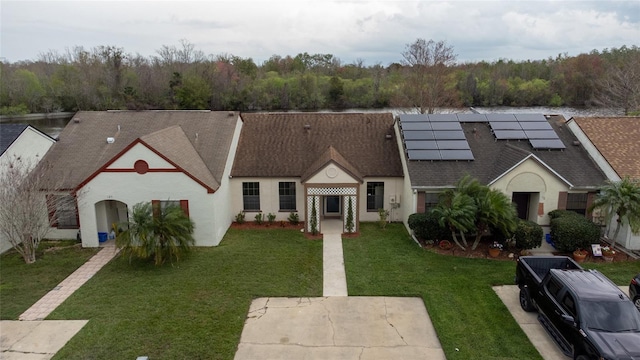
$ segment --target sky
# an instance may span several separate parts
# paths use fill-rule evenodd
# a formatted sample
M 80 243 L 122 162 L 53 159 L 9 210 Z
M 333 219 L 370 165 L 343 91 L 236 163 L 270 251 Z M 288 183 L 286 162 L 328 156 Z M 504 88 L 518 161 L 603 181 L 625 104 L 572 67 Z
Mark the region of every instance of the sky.
M 306 52 L 310 54 L 332 54 L 346 64 L 361 61 L 367 66 L 400 62 L 404 48 L 419 38 L 445 42 L 452 47 L 459 63 L 507 59 L 516 61 L 554 58 L 561 54 L 572 56 L 597 50 L 635 45 L 640 47 L 640 0 L 622 1 L 605 0 L 595 1 L 564 0 L 508 1 L 421 1 L 399 0 L 369 1 L 365 0 L 335 1 L 318 0 L 152 1 L 22 1 L 0 0 L 0 58 L 5 61 L 37 60 L 41 54 L 50 51 L 61 53 L 80 45 L 88 50 L 98 46 L 116 46 L 131 54 L 139 54 L 147 58 L 158 55 L 157 50 L 164 46 L 180 46 L 180 40 L 186 40 L 206 55 L 230 54 L 252 59 L 259 65 L 273 55 L 286 56 Z

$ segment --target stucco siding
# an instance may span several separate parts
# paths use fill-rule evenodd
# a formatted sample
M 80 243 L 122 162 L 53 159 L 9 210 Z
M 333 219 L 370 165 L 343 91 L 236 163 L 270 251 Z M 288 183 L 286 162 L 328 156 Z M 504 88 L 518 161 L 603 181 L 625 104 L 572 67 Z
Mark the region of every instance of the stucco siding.
M 389 211 L 389 221 L 402 221 L 402 209 L 391 204 L 391 198 L 394 197 L 397 205 L 398 201 L 402 204 L 403 198 L 404 178 L 381 178 L 369 177 L 364 179 L 364 182 L 360 186 L 359 192 L 360 196 L 359 203 L 360 221 L 379 221 L 379 215 L 377 209 L 372 211 L 367 210 L 367 182 L 384 182 L 384 209 Z
M 266 222 L 267 214 L 272 213 L 276 215 L 276 221 L 286 221 L 292 211 L 288 210 L 280 211 L 279 194 L 279 182 L 295 182 L 296 186 L 296 209 L 300 221 L 304 221 L 305 216 L 304 211 L 304 188 L 300 183 L 299 178 L 241 178 L 233 178 L 230 183 L 231 195 L 231 217 L 234 221 L 236 215 L 244 210 L 243 201 L 243 191 L 242 184 L 245 182 L 259 182 L 260 186 L 260 209 Z M 254 218 L 258 211 L 245 211 L 245 221 L 254 221 Z
M 147 147 L 139 143 L 135 145 L 124 154 L 107 167 L 107 169 L 132 169 L 136 161 L 142 159 L 148 162 L 149 168 L 162 169 L 174 169 L 175 167 L 152 151 Z

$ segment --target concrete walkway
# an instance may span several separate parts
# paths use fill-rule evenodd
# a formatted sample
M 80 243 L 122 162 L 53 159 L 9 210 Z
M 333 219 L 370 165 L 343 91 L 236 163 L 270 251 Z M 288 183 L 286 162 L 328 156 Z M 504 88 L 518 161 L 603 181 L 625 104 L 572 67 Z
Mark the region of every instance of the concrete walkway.
M 39 321 L 45 318 L 72 294 L 92 277 L 119 252 L 115 247 L 115 241 L 108 241 L 102 249 L 88 261 L 70 275 L 27 310 L 18 318 L 22 321 Z
M 322 222 L 323 244 L 323 296 L 348 296 L 342 244 L 342 221 L 338 220 L 325 220 Z

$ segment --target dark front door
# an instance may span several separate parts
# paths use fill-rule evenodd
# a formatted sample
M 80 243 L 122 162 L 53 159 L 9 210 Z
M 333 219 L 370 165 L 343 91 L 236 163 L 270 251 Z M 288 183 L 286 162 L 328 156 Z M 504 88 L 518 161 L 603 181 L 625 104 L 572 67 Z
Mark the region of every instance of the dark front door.
M 341 214 L 341 197 L 339 196 L 326 196 L 325 199 L 325 215 L 333 216 L 337 216 Z
M 518 192 L 514 192 L 512 196 L 512 202 L 515 203 L 518 216 L 521 219 L 528 220 L 529 211 L 530 203 L 530 193 Z

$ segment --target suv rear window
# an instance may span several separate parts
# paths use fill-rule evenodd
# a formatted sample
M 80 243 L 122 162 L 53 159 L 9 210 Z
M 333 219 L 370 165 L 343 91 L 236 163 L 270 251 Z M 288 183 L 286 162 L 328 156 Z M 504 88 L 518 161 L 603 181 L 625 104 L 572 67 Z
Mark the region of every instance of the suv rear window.
M 640 312 L 638 312 L 632 302 L 628 301 L 583 301 L 581 304 L 581 314 L 583 314 L 583 322 L 586 327 L 592 330 L 610 332 L 640 332 Z

